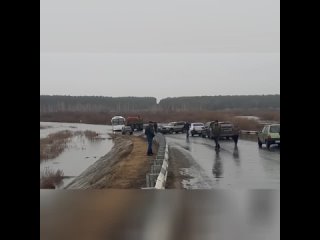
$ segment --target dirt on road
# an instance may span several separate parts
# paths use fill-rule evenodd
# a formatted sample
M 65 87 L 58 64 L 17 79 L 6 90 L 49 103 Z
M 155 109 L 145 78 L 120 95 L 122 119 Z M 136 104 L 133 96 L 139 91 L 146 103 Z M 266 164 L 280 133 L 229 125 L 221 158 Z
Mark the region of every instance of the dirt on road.
M 150 170 L 150 159 L 155 158 L 155 154 L 151 157 L 146 155 L 147 146 L 146 139 L 142 137 L 130 136 L 133 146 L 132 151 L 126 156 L 120 159 L 120 160 L 114 167 L 111 174 L 108 182 L 105 188 L 109 188 L 126 189 L 131 188 L 135 189 L 139 188 L 146 187 L 146 175 Z M 158 147 L 155 143 L 153 146 L 153 151 L 156 154 Z
M 190 178 L 181 173 L 181 169 L 185 168 L 189 168 L 190 166 L 189 160 L 186 157 L 178 148 L 169 146 L 169 160 L 168 173 L 166 183 L 166 188 L 169 189 L 184 189 L 182 184 L 182 180 Z

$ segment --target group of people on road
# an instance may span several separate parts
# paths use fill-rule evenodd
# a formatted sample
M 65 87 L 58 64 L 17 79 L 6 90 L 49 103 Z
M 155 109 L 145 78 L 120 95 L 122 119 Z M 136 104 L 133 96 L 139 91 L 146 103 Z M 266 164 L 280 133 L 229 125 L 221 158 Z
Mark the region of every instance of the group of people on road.
M 215 147 L 216 149 L 220 149 L 220 145 L 219 142 L 221 131 L 221 127 L 218 120 L 215 120 L 210 126 L 210 127 L 212 130 L 213 138 L 215 142 Z M 232 138 L 235 144 L 235 146 L 237 146 L 239 135 L 239 131 L 241 130 L 237 127 L 239 126 L 234 126 L 233 131 L 233 133 Z M 190 123 L 186 122 L 184 128 L 186 132 L 186 137 L 189 138 L 189 135 Z
M 152 147 L 153 139 L 154 138 L 156 133 L 157 133 L 158 127 L 156 122 L 149 121 L 149 124 L 146 126 L 145 131 L 145 136 L 146 134 L 148 144 L 147 153 L 148 157 L 153 155 Z M 221 131 L 221 127 L 218 121 L 219 120 L 215 120 L 210 126 L 212 130 L 213 138 L 215 142 L 215 149 L 218 150 L 220 149 L 220 146 L 219 142 Z M 238 126 L 234 126 L 232 138 L 235 144 L 235 147 L 237 147 L 240 129 L 239 130 Z M 190 123 L 186 122 L 184 129 L 186 132 L 186 136 L 188 140 L 189 137 Z

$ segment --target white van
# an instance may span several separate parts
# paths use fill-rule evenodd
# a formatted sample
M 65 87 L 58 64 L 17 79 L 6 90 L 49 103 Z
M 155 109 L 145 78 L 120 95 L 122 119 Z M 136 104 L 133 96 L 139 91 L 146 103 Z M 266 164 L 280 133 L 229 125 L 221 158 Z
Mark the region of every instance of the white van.
M 114 131 L 122 131 L 122 129 L 125 125 L 125 118 L 121 116 L 115 116 L 111 119 L 112 129 Z

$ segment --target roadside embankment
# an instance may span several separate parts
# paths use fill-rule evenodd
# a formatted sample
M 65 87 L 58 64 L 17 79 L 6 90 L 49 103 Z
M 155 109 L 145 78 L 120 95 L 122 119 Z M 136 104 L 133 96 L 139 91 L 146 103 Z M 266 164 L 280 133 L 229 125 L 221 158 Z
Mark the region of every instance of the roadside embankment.
M 114 135 L 114 145 L 109 153 L 102 157 L 66 186 L 65 189 L 102 189 L 106 188 L 127 189 L 139 189 L 146 186 L 146 174 L 150 169 L 150 160 L 154 157 L 146 156 L 146 150 L 147 146 L 146 139 L 140 136 L 128 135 Z M 157 151 L 157 146 L 155 143 L 153 147 L 155 154 Z

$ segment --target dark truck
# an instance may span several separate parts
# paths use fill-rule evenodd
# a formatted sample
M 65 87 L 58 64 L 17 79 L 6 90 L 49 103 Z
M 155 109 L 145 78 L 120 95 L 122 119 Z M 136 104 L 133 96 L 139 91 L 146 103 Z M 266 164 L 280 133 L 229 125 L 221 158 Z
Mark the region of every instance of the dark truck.
M 233 131 L 234 125 L 230 122 L 219 122 L 219 124 L 221 128 L 220 138 L 224 138 L 228 139 L 232 137 L 233 133 Z M 205 123 L 205 125 L 201 135 L 203 138 L 208 137 L 208 138 L 213 139 L 212 128 L 214 121 L 210 121 L 210 122 Z
M 144 130 L 143 129 L 143 119 L 138 116 L 130 116 L 132 117 L 127 117 L 125 122 L 125 126 L 122 127 L 122 133 L 123 135 L 129 133 L 131 136 L 135 130 L 140 131 Z
M 143 119 L 139 116 L 130 116 L 126 118 L 126 126 L 130 126 L 133 132 L 135 130 L 139 131 L 142 131 L 143 129 Z

